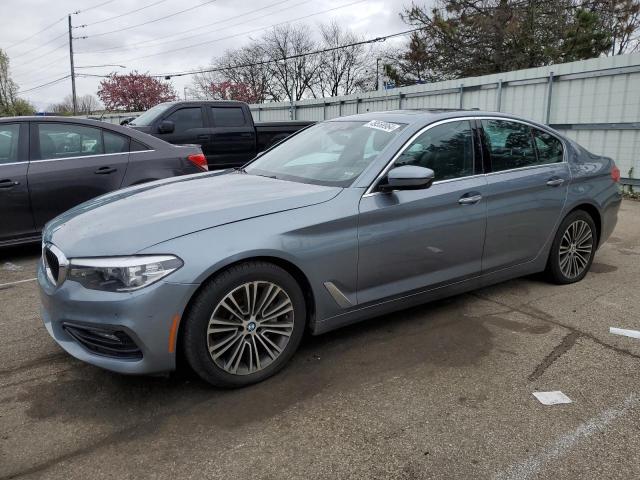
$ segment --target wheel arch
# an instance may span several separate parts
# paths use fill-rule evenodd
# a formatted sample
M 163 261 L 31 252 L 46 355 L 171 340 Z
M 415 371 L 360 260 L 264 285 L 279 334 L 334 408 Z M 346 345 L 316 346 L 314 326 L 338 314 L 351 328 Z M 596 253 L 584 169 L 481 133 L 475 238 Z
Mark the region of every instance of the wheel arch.
M 182 319 L 186 318 L 192 305 L 194 300 L 208 282 L 225 270 L 239 264 L 255 261 L 261 261 L 274 264 L 282 268 L 294 278 L 298 283 L 302 290 L 307 310 L 306 329 L 311 328 L 315 320 L 315 298 L 311 284 L 302 269 L 289 260 L 277 256 L 269 255 L 256 255 L 238 259 L 236 259 L 219 266 L 205 277 L 189 299 L 182 315 Z M 182 361 L 182 337 L 184 333 L 184 321 L 181 321 L 178 327 L 176 347 L 176 354 Z
M 602 217 L 600 212 L 598 208 L 594 205 L 590 203 L 585 202 L 573 206 L 566 214 L 564 218 L 575 211 L 580 210 L 584 211 L 591 216 L 593 220 L 596 227 L 597 242 L 598 248 L 600 243 L 602 228 Z

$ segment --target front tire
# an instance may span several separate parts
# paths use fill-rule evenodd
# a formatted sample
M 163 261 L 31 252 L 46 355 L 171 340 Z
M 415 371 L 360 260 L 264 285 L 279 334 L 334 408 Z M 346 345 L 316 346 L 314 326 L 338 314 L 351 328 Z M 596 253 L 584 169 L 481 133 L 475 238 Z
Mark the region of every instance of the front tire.
M 583 279 L 589 270 L 594 257 L 598 239 L 595 224 L 592 218 L 586 211 L 576 210 L 568 215 L 561 224 L 552 245 L 547 265 L 547 273 L 551 280 L 558 284 L 568 284 L 577 282 Z
M 264 380 L 282 369 L 298 348 L 303 335 L 306 321 L 306 307 L 303 292 L 294 278 L 284 269 L 268 262 L 252 261 L 230 267 L 208 282 L 193 300 L 185 319 L 182 347 L 186 358 L 191 367 L 204 380 L 219 387 L 241 387 Z

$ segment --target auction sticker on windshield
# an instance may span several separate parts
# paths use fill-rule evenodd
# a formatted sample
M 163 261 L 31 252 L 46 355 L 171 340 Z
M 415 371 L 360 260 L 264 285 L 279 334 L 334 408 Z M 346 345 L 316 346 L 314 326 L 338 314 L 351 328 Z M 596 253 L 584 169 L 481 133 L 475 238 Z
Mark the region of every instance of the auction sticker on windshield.
M 366 127 L 372 128 L 380 130 L 387 132 L 391 132 L 399 128 L 400 124 L 391 123 L 377 120 L 373 120 L 364 125 Z

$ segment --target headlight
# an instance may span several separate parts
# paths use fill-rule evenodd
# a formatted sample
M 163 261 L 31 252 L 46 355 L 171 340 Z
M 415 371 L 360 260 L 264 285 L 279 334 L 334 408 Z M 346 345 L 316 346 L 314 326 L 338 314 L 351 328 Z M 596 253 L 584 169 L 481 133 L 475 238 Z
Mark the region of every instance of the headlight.
M 79 258 L 71 259 L 67 279 L 78 282 L 88 289 L 118 292 L 127 292 L 140 289 L 158 281 L 183 266 L 182 260 L 177 257 L 169 255 L 154 255 L 152 256 L 110 257 L 100 258 Z

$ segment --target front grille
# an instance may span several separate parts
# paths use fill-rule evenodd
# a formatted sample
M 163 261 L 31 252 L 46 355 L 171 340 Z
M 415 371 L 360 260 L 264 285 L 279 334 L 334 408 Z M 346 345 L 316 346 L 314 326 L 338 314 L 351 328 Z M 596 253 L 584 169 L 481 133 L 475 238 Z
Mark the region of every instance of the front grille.
M 97 328 L 73 324 L 63 323 L 63 329 L 85 348 L 91 352 L 99 355 L 124 359 L 139 359 L 143 357 L 142 352 L 131 337 L 122 331 Z
M 57 257 L 49 248 L 45 248 L 44 253 L 46 262 L 51 272 L 53 278 L 57 283 L 59 276 L 59 269 L 60 265 Z

